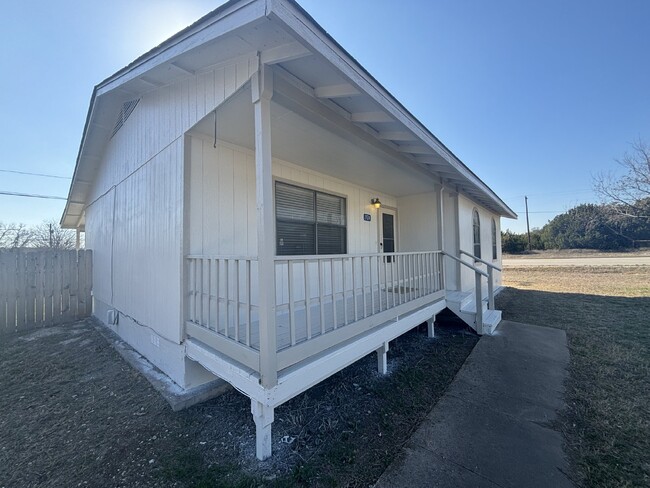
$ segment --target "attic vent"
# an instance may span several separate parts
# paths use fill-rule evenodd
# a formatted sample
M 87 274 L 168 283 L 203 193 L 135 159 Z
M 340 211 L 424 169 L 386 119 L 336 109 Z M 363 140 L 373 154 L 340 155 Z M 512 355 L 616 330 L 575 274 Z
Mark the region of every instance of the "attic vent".
M 111 139 L 115 135 L 124 124 L 133 111 L 141 99 L 136 99 L 124 103 L 120 111 L 119 117 L 111 134 Z

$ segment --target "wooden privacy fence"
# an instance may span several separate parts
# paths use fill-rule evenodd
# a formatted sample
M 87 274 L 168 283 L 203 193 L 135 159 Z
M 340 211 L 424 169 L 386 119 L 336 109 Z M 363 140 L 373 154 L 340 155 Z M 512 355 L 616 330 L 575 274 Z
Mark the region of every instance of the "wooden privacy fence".
M 53 250 L 0 250 L 0 335 L 31 328 L 64 323 L 89 316 L 92 311 L 92 250 L 75 251 Z

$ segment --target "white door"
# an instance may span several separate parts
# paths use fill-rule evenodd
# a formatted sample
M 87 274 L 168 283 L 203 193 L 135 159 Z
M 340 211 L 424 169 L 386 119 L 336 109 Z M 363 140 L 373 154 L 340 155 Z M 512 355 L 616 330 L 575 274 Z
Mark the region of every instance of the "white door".
M 380 231 L 379 242 L 379 252 L 383 252 L 388 253 L 397 252 L 397 232 L 396 211 L 391 209 L 381 208 L 379 218 L 380 218 L 379 227 Z M 388 257 L 388 262 L 392 262 L 392 257 Z

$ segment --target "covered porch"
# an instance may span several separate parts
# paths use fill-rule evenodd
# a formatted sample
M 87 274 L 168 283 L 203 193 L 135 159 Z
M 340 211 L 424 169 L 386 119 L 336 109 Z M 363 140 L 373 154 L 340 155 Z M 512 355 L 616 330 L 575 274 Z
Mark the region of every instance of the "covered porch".
M 446 201 L 441 174 L 424 169 L 417 161 L 438 159 L 433 150 L 411 144 L 416 138 L 384 113 L 376 103 L 344 87 L 316 92 L 282 68 L 262 65 L 248 84 L 185 134 L 186 205 L 184 286 L 185 290 L 184 318 L 187 355 L 250 397 L 257 428 L 257 455 L 261 460 L 271 455 L 270 435 L 274 408 L 367 354 L 376 350 L 379 370 L 385 373 L 389 341 L 426 321 L 432 337 L 434 316 L 446 307 L 444 242 L 445 226 L 457 225 L 457 219 L 444 219 Z M 363 114 L 353 121 L 341 111 Z

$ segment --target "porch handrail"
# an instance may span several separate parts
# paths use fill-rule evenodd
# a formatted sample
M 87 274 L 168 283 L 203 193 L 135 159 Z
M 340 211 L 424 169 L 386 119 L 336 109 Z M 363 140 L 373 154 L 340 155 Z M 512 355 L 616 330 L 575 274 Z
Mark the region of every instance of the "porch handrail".
M 465 266 L 473 270 L 474 272 L 487 278 L 488 277 L 488 273 L 487 273 L 465 261 L 445 251 L 441 251 L 443 255 L 444 255 Z
M 473 259 L 477 262 L 480 262 L 488 266 L 488 268 L 496 269 L 496 270 L 501 272 L 502 270 L 501 268 L 468 252 L 461 249 L 460 253 L 465 255 Z
M 485 272 L 478 268 L 455 256 L 442 250 L 442 254 L 467 267 L 474 271 L 475 283 L 476 318 L 476 330 L 478 334 L 483 334 L 483 318 L 482 299 L 481 280 L 481 276 L 486 277 L 488 281 L 488 289 L 490 289 L 490 274 Z M 488 272 L 491 270 L 488 267 Z
M 493 271 L 496 270 L 500 272 L 503 270 L 501 268 L 478 257 L 468 252 L 461 249 L 460 253 L 465 255 L 475 260 L 475 262 L 480 262 L 487 265 L 488 279 L 487 277 L 488 293 L 488 307 L 491 311 L 495 309 L 494 296 L 494 284 Z
M 337 259 L 363 258 L 374 257 L 408 256 L 414 254 L 431 253 L 435 253 L 440 251 L 411 251 L 409 252 L 389 252 L 367 253 L 345 254 L 329 254 L 307 255 L 277 255 L 274 259 L 276 262 L 281 261 L 279 262 L 290 260 L 306 260 Z
M 213 254 L 189 254 L 184 257 L 188 260 L 203 259 L 208 259 L 231 260 L 235 260 L 256 261 L 258 260 L 257 256 L 243 255 L 235 255 Z

